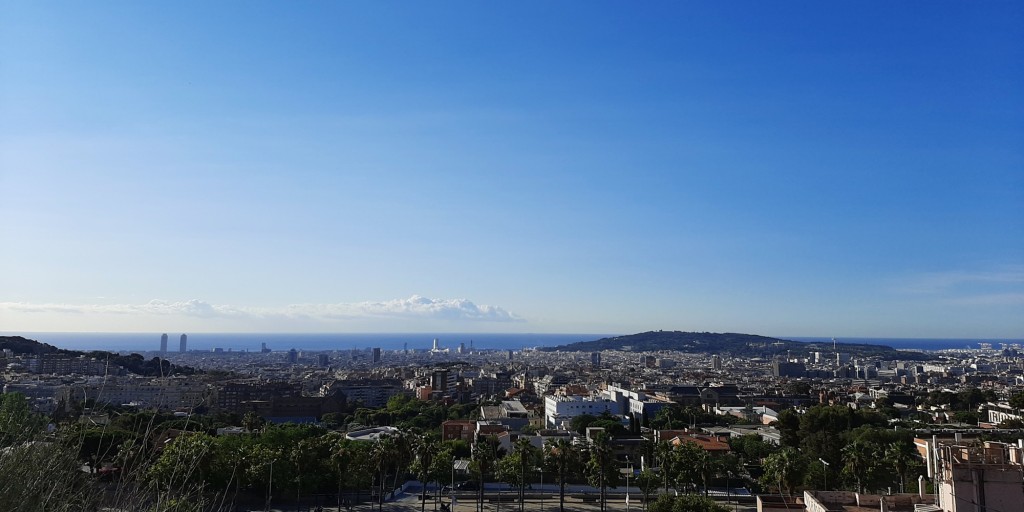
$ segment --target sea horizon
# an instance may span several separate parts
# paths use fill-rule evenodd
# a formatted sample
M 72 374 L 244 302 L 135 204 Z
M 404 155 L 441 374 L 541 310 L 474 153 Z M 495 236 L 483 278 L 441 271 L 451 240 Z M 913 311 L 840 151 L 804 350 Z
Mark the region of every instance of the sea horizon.
M 273 351 L 291 350 L 326 351 L 378 348 L 386 350 L 412 349 L 430 349 L 437 338 L 440 347 L 454 349 L 463 344 L 467 347 L 490 350 L 516 350 L 535 347 L 548 347 L 623 335 L 615 333 L 404 333 L 369 332 L 363 333 L 211 333 L 197 332 L 188 334 L 188 351 L 209 351 L 215 349 L 229 351 L 259 351 L 264 343 Z M 119 352 L 154 352 L 159 350 L 161 332 L 110 333 L 104 332 L 15 332 L 2 332 L 3 336 L 21 336 L 68 350 L 103 350 Z M 1001 344 L 1024 344 L 1024 339 L 1002 338 L 943 338 L 845 337 L 835 336 L 835 342 L 889 346 L 896 349 L 933 351 L 956 349 L 978 349 L 981 343 L 989 343 L 999 349 Z M 803 342 L 832 342 L 833 336 L 770 336 L 779 339 Z M 180 333 L 168 332 L 170 350 L 177 352 Z

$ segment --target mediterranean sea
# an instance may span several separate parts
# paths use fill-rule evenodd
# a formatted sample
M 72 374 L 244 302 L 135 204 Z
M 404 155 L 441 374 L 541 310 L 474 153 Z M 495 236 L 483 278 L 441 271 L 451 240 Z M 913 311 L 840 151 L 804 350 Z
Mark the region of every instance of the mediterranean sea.
M 468 348 L 472 345 L 475 349 L 516 350 L 529 347 L 556 346 L 581 341 L 589 341 L 611 336 L 610 334 L 573 334 L 439 333 L 186 333 L 188 350 L 208 351 L 217 348 L 236 351 L 260 351 L 262 342 L 273 351 L 284 351 L 294 348 L 298 350 L 319 351 L 362 349 L 378 347 L 384 350 L 414 349 L 431 349 L 434 338 L 438 339 L 440 348 L 457 349 L 462 342 Z M 69 350 L 103 350 L 120 352 L 159 351 L 161 333 L 127 333 L 11 332 L 3 335 L 18 335 Z M 168 332 L 168 347 L 171 352 L 177 352 L 181 332 Z
M 468 348 L 499 350 L 517 350 L 530 347 L 550 347 L 581 341 L 590 341 L 619 334 L 581 333 L 572 334 L 518 333 L 261 333 L 187 333 L 189 350 L 208 351 L 216 348 L 235 351 L 259 351 L 262 343 L 274 351 L 297 350 L 320 351 L 362 349 L 377 347 L 387 350 L 410 349 L 430 349 L 434 338 L 438 339 L 440 347 L 455 349 L 462 343 Z M 7 332 L 3 335 L 18 335 L 70 350 L 105 350 L 123 352 L 158 351 L 162 332 L 141 333 Z M 993 348 L 1001 348 L 1001 344 L 1024 344 L 1024 339 L 968 338 L 880 338 L 836 337 L 838 343 L 885 345 L 898 349 L 931 351 L 955 349 L 978 349 L 981 343 L 991 343 Z M 830 342 L 832 337 L 798 337 L 776 336 L 777 338 L 803 342 Z M 177 351 L 180 332 L 169 332 L 169 350 Z

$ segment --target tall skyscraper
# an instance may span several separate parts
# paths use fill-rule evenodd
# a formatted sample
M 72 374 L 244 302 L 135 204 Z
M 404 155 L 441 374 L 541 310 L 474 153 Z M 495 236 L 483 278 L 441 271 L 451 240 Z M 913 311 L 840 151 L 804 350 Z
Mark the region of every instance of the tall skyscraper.
M 372 349 L 372 362 L 375 363 L 379 363 L 381 360 L 381 349 L 378 347 L 376 347 Z
M 182 334 L 180 338 L 179 347 L 179 352 L 184 353 L 187 351 L 187 336 L 186 334 Z
M 164 333 L 161 337 L 160 352 L 162 353 L 166 353 L 168 349 L 168 334 Z
M 718 355 L 714 355 L 712 358 L 712 369 L 718 371 L 722 370 L 722 364 L 721 357 Z
M 288 354 L 287 359 L 289 363 L 297 363 L 298 357 L 298 351 L 293 348 L 288 351 Z

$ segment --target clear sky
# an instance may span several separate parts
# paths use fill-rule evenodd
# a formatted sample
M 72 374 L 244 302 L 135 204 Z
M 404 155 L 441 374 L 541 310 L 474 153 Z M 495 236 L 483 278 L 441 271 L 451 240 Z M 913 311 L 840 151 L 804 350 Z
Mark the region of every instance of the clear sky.
M 1024 338 L 1024 2 L 65 2 L 7 1 L 0 9 L 0 331 L 634 332 L 655 329 L 747 332 L 767 335 Z

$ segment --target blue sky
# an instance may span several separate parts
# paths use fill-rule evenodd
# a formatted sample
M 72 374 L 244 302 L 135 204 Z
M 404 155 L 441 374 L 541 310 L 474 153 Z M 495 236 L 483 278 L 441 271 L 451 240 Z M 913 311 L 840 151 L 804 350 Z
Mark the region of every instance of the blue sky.
M 0 15 L 0 331 L 633 332 L 654 329 L 751 332 L 766 335 L 1024 338 L 1024 9 L 1019 2 L 781 3 L 582 2 L 448 3 L 198 2 L 4 2 Z

